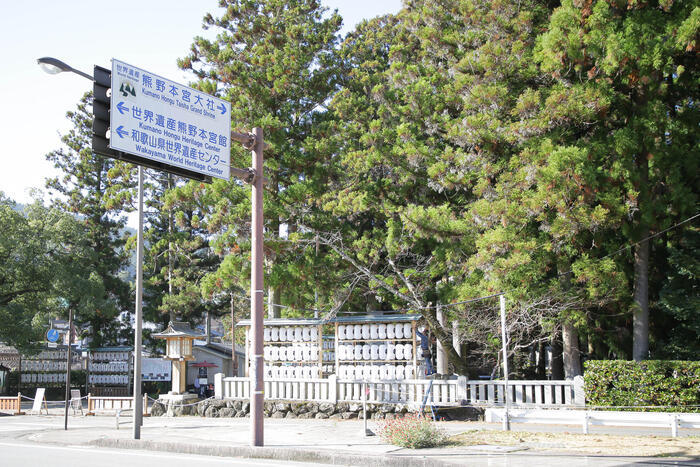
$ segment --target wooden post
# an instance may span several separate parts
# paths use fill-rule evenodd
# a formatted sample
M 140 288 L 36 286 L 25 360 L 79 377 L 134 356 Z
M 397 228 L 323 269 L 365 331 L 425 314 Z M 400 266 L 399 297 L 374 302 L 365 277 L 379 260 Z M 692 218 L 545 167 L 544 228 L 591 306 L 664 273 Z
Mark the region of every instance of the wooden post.
M 323 359 L 324 355 L 323 340 L 323 326 L 320 324 L 318 324 L 318 343 L 319 357 L 318 355 L 319 361 L 319 378 L 323 378 Z
M 339 355 L 338 351 L 339 347 L 338 324 L 337 321 L 334 325 L 335 329 L 334 334 L 335 348 L 334 346 L 335 364 L 335 369 L 334 374 L 337 375 L 339 371 Z
M 24 412 L 21 411 L 21 392 L 18 392 L 17 399 L 17 404 L 16 411 L 15 415 L 24 415 Z
M 412 333 L 413 349 L 413 353 L 414 379 L 418 379 L 418 373 L 417 350 L 417 346 L 416 333 L 417 321 L 414 320 L 412 323 Z

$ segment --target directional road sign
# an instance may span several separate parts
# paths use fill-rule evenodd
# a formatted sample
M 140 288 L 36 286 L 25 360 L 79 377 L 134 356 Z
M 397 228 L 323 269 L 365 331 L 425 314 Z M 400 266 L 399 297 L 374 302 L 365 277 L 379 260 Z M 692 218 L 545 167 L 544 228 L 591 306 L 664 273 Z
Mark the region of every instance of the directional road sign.
M 111 80 L 110 148 L 162 163 L 182 168 L 205 175 L 228 180 L 230 176 L 230 112 L 230 103 L 192 88 L 173 82 L 155 74 L 113 58 Z

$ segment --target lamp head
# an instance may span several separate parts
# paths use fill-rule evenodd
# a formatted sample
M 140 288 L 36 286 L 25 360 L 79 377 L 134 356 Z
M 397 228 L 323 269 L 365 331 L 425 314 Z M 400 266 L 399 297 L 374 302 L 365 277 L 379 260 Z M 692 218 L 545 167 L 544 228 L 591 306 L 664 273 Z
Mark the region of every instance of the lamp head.
M 44 71 L 50 74 L 55 74 L 68 71 L 73 71 L 72 67 L 57 59 L 50 57 L 42 57 L 37 60 L 37 62 Z

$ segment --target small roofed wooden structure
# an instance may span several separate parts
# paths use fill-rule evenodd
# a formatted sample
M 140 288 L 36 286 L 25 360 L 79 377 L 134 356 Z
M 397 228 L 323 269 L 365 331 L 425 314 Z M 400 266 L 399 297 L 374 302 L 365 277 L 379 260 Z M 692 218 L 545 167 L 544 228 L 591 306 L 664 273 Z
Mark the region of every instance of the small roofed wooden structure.
M 186 389 L 186 362 L 195 359 L 192 351 L 194 339 L 202 338 L 204 334 L 201 334 L 192 329 L 188 322 L 170 322 L 168 326 L 163 332 L 151 335 L 153 337 L 166 340 L 166 354 L 164 358 L 172 361 L 172 394 L 182 394 Z

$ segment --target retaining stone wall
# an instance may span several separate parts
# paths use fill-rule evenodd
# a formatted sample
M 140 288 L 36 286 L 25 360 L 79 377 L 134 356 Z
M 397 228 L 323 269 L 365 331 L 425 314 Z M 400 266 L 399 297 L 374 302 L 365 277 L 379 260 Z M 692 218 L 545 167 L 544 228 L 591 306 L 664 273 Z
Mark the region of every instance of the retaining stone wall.
M 359 419 L 363 418 L 362 404 L 356 403 L 304 402 L 291 401 L 265 401 L 264 406 L 264 416 L 279 419 L 327 419 L 340 420 Z M 161 401 L 155 402 L 150 410 L 151 416 L 176 416 L 195 415 L 214 418 L 239 417 L 249 417 L 250 403 L 246 400 L 227 400 L 207 399 L 195 405 L 185 406 L 172 405 L 169 400 L 167 406 Z M 376 420 L 401 418 L 406 414 L 410 412 L 407 406 L 402 404 L 367 404 L 367 410 L 368 418 Z M 450 419 L 473 420 L 483 420 L 483 409 L 469 407 L 450 409 L 448 415 Z

